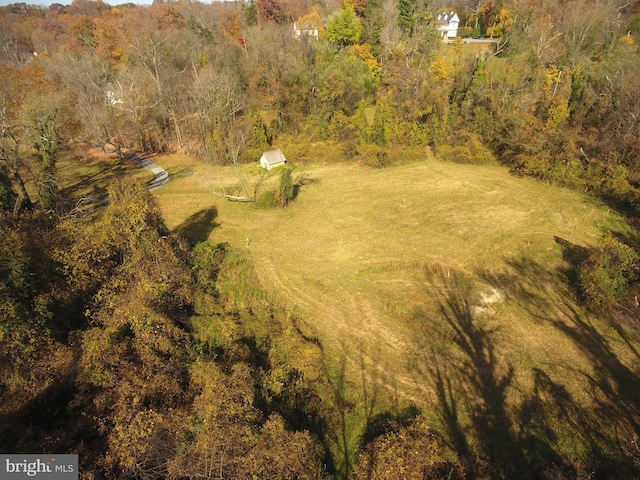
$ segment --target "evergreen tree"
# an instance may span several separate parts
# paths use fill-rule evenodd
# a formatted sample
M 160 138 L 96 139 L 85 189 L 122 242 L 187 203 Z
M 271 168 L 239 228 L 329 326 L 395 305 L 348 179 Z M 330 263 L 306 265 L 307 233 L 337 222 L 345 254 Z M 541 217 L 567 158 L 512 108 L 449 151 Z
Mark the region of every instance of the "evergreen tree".
M 243 12 L 245 17 L 245 20 L 248 26 L 253 26 L 257 25 L 258 21 L 258 9 L 257 5 L 256 0 L 250 0 L 242 5 Z
M 413 34 L 418 21 L 417 12 L 417 0 L 399 0 L 397 7 L 399 11 L 398 21 L 398 25 L 407 36 L 411 37 Z

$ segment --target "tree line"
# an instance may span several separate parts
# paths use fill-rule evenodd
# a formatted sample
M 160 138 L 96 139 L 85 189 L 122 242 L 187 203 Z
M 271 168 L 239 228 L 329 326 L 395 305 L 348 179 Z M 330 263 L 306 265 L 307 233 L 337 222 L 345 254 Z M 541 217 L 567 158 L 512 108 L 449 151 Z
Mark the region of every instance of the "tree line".
M 56 149 L 60 141 L 81 140 L 143 151 L 181 151 L 210 161 L 227 162 L 238 152 L 241 161 L 253 161 L 274 142 L 292 146 L 312 140 L 341 144 L 346 159 L 365 151 L 428 146 L 459 161 L 483 161 L 474 144 L 517 172 L 572 186 L 633 206 L 637 205 L 639 109 L 637 87 L 639 16 L 637 3 L 576 0 L 565 2 L 460 1 L 454 5 L 462 19 L 460 33 L 494 38 L 495 44 L 442 43 L 434 15 L 443 6 L 438 2 L 375 0 L 329 4 L 267 0 L 238 3 L 157 3 L 148 7 L 125 4 L 113 8 L 99 1 L 75 0 L 71 5 L 40 8 L 19 4 L 2 7 L 0 31 L 2 38 L 2 146 L 3 198 L 18 210 L 24 201 L 53 207 Z M 29 198 L 20 177 L 28 166 L 38 185 L 37 199 Z M 293 36 L 293 22 L 319 30 L 319 39 Z

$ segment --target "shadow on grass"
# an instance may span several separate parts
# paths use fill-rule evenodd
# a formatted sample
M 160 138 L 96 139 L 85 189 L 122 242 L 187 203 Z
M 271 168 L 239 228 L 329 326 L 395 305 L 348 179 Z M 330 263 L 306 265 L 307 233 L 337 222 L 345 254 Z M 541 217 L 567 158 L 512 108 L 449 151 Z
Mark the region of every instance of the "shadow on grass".
M 543 361 L 529 368 L 519 362 L 517 368 L 500 350 L 496 318 L 477 308 L 482 299 L 469 275 L 437 269 L 425 270 L 425 305 L 412 313 L 415 351 L 420 353 L 410 364 L 418 378 L 428 378 L 435 395 L 435 423 L 458 454 L 469 477 L 510 478 L 638 478 L 638 471 L 629 452 L 629 443 L 640 435 L 640 364 L 630 367 L 619 358 L 622 341 L 614 348 L 614 334 L 605 321 L 593 319 L 573 303 L 573 291 L 568 287 L 573 271 L 572 261 L 579 262 L 581 250 L 565 243 L 565 260 L 570 263 L 557 271 L 549 270 L 526 258 L 508 259 L 506 273 L 478 272 L 481 279 L 503 295 L 503 300 L 515 304 L 540 325 L 550 325 L 571 341 L 581 353 L 580 361 L 546 367 Z M 584 384 L 581 390 L 589 399 L 574 397 L 561 373 Z M 627 342 L 630 354 L 635 352 L 634 346 Z M 530 382 L 514 381 L 529 378 Z
M 416 340 L 419 345 L 431 344 L 436 346 L 426 356 L 422 364 L 427 366 L 424 374 L 431 379 L 437 400 L 437 413 L 448 438 L 463 460 L 466 470 L 474 477 L 485 460 L 490 466 L 492 476 L 510 476 L 519 471 L 523 458 L 523 453 L 518 443 L 514 426 L 507 409 L 507 390 L 512 387 L 515 368 L 497 354 L 493 340 L 495 330 L 488 327 L 475 317 L 472 306 L 472 286 L 463 275 L 437 272 L 427 272 L 427 293 L 435 303 L 440 340 L 434 344 L 429 337 L 433 333 L 428 326 L 434 322 L 425 311 L 415 311 L 414 322 L 427 326 Z M 474 450 L 479 454 L 479 458 L 473 458 Z M 472 441 L 478 447 L 471 447 Z
M 210 208 L 203 209 L 193 214 L 178 226 L 174 229 L 174 233 L 188 241 L 192 246 L 207 240 L 211 233 L 218 225 L 215 221 L 218 213 L 216 207 L 208 207 Z
M 358 458 L 378 437 L 397 432 L 411 423 L 421 413 L 418 408 L 405 402 L 401 405 L 395 397 L 389 405 L 388 396 L 395 396 L 393 389 L 394 379 L 380 373 L 369 361 L 368 356 L 362 352 L 356 353 L 350 359 L 345 355 L 343 346 L 343 351 L 336 369 L 329 374 L 331 395 L 326 403 L 326 410 L 330 426 L 326 439 L 328 447 L 333 453 L 332 469 L 328 472 L 340 479 L 362 478 L 362 465 Z M 360 378 L 361 383 L 357 382 L 351 372 L 354 368 Z
M 116 179 L 125 176 L 128 172 L 137 168 L 123 163 L 118 163 L 113 161 L 106 160 L 97 162 L 92 172 L 84 174 L 75 174 L 73 183 L 59 190 L 59 194 L 61 198 L 76 198 L 82 192 L 84 197 L 100 197 L 106 195 L 108 186 Z
M 576 269 L 582 257 L 583 249 L 557 238 L 562 248 L 567 265 L 557 271 L 550 270 L 527 258 L 506 259 L 509 270 L 500 274 L 480 272 L 483 279 L 506 295 L 507 301 L 515 303 L 537 321 L 552 326 L 572 342 L 589 364 L 587 368 L 579 363 L 564 366 L 565 371 L 582 380 L 591 399 L 592 407 L 586 408 L 575 400 L 562 384 L 555 382 L 541 369 L 533 369 L 534 389 L 519 408 L 519 441 L 521 446 L 531 453 L 548 460 L 557 441 L 554 433 L 563 430 L 572 434 L 574 442 L 586 451 L 585 461 L 596 478 L 605 478 L 614 472 L 617 478 L 636 478 L 639 472 L 634 469 L 624 445 L 640 434 L 640 382 L 637 365 L 633 370 L 623 363 L 611 342 L 610 334 L 606 337 L 604 332 L 609 326 L 620 335 L 632 352 L 637 351 L 624 337 L 611 319 L 596 319 L 584 312 L 571 300 L 576 292 L 566 286 L 574 283 Z
M 189 166 L 183 166 L 179 167 L 176 167 L 169 170 L 170 179 L 174 180 L 188 177 L 193 174 L 193 167 Z

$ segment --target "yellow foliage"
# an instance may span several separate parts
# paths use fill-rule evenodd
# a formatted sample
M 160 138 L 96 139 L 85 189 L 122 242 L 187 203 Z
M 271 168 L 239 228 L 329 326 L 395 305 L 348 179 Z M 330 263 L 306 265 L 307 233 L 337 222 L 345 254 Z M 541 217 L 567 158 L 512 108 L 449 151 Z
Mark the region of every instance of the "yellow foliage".
M 319 35 L 322 35 L 324 31 L 324 25 L 321 17 L 316 7 L 311 12 L 297 19 L 296 23 L 299 29 L 304 30 L 313 30 L 317 28 Z
M 349 47 L 349 52 L 364 63 L 369 69 L 373 75 L 378 76 L 380 72 L 381 68 L 377 60 L 374 56 L 371 51 L 371 46 L 368 44 L 362 44 L 360 45 L 353 45 Z
M 569 117 L 570 113 L 568 104 L 566 100 L 556 97 L 557 101 L 554 101 L 548 112 L 546 126 L 545 124 L 546 129 L 553 129 L 555 128 L 566 119 Z
M 446 58 L 442 55 L 435 58 L 432 62 L 430 68 L 432 75 L 434 79 L 437 83 L 444 83 L 450 78 L 451 74 L 451 67 L 448 63 Z
M 232 10 L 221 18 L 220 25 L 225 35 L 234 38 L 238 35 L 240 28 L 240 20 L 236 11 Z
M 514 22 L 511 13 L 508 9 L 504 8 L 500 10 L 498 17 L 498 22 L 493 26 L 487 28 L 487 35 L 494 37 L 500 37 L 508 33 L 512 26 Z
M 626 35 L 618 39 L 618 42 L 623 45 L 625 45 L 634 46 L 636 43 L 634 39 L 631 35 Z

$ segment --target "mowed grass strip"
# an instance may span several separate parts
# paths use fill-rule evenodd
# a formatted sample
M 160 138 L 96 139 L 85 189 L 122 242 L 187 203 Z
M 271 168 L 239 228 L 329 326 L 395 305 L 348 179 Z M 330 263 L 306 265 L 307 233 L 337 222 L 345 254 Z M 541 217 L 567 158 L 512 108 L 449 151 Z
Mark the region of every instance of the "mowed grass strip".
M 185 157 L 173 156 L 157 160 L 172 176 L 170 183 L 157 192 L 168 226 L 195 239 L 229 243 L 249 256 L 265 289 L 277 301 L 299 314 L 315 331 L 336 371 L 346 364 L 346 374 L 353 385 L 370 384 L 381 405 L 394 401 L 414 402 L 429 412 L 443 411 L 439 380 L 446 377 L 461 402 L 466 397 L 467 416 L 460 412 L 461 429 L 472 425 L 482 405 L 494 405 L 498 415 L 511 415 L 539 389 L 541 381 L 560 386 L 579 409 L 614 404 L 596 397 L 591 382 L 610 382 L 606 376 L 629 378 L 640 347 L 635 339 L 625 339 L 606 322 L 585 313 L 576 305 L 564 271 L 571 267 L 565 259 L 567 246 L 593 246 L 607 231 L 632 236 L 632 231 L 621 217 L 590 197 L 528 178 L 513 177 L 503 167 L 459 165 L 432 160 L 378 170 L 351 164 L 297 168 L 296 172 L 315 180 L 301 188 L 298 198 L 286 209 L 261 210 L 253 204 L 232 203 L 211 193 L 211 188 L 235 183 L 231 169 L 209 167 Z M 574 453 L 582 448 L 574 438 L 565 448 Z M 275 188 L 278 179 L 274 176 L 262 188 Z M 574 432 L 558 436 L 558 443 L 574 436 Z

